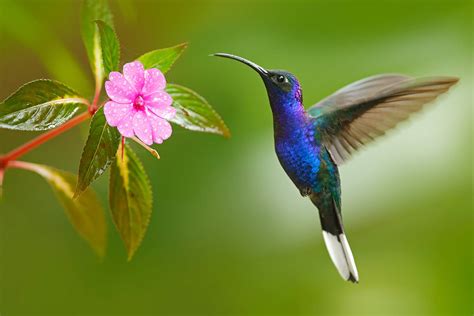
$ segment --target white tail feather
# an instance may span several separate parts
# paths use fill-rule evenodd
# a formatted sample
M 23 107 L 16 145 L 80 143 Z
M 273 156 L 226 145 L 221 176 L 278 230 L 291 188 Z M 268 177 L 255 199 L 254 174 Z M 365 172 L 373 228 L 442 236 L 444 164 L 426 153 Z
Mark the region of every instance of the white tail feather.
M 337 236 L 323 230 L 323 236 L 327 249 L 332 261 L 336 267 L 340 275 L 346 280 L 354 282 L 358 282 L 359 278 L 358 273 L 350 247 L 344 234 L 337 235 Z

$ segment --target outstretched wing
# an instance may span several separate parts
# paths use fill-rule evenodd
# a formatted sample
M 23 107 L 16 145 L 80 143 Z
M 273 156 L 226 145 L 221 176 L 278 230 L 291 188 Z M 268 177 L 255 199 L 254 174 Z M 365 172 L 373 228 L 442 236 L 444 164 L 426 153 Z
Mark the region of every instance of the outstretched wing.
M 428 77 L 415 79 L 404 75 L 391 74 L 370 77 L 351 84 L 341 89 L 307 110 L 308 114 L 315 119 L 315 127 L 322 137 L 323 141 L 336 163 L 340 165 L 349 159 L 353 152 L 373 140 L 409 117 L 413 113 L 418 111 L 426 104 L 445 92 L 460 79 L 453 77 Z

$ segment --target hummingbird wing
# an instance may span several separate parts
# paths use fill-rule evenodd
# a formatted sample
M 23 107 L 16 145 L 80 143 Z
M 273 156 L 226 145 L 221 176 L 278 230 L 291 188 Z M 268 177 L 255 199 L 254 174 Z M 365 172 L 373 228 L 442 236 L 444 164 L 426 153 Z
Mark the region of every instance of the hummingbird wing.
M 316 131 L 323 137 L 323 141 L 337 164 L 340 165 L 349 159 L 354 152 L 406 119 L 413 113 L 422 109 L 423 105 L 433 100 L 446 91 L 460 79 L 453 77 L 434 77 L 416 78 L 395 74 L 388 74 L 369 77 L 353 83 L 337 91 L 307 110 L 308 114 L 314 118 Z

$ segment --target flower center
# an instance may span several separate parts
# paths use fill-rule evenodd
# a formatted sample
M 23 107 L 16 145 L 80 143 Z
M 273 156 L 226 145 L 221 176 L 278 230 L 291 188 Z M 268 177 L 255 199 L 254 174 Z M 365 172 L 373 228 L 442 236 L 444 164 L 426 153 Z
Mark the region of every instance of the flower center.
M 135 99 L 133 105 L 135 109 L 140 110 L 144 108 L 145 102 L 142 96 L 140 95 L 138 95 Z

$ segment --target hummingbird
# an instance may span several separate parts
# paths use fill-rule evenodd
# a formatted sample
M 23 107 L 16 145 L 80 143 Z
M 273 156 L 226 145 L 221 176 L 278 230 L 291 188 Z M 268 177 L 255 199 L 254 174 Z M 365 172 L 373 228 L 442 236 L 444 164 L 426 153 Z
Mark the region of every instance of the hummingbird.
M 380 74 L 362 79 L 346 86 L 307 109 L 304 108 L 302 89 L 298 80 L 292 73 L 282 70 L 268 70 L 251 61 L 235 55 L 217 52 L 214 56 L 232 59 L 247 65 L 259 74 L 266 88 L 273 117 L 274 143 L 276 154 L 281 165 L 288 176 L 295 185 L 303 197 L 308 197 L 318 210 L 324 242 L 333 263 L 343 279 L 355 283 L 359 283 L 359 276 L 352 252 L 345 234 L 341 211 L 341 186 L 338 168 L 350 159 L 355 152 L 419 110 L 425 105 L 450 89 L 460 79 L 455 77 L 439 76 L 416 78 L 400 74 Z

